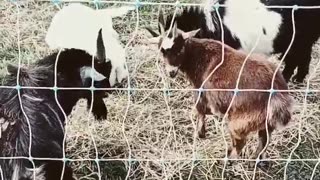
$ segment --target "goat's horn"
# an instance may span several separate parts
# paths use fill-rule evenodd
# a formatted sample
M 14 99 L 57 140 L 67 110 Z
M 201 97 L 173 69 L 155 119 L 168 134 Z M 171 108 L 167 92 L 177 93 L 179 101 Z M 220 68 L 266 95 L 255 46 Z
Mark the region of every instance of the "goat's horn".
M 102 34 L 102 29 L 100 29 L 98 33 L 97 42 L 97 53 L 96 55 L 98 60 L 99 60 L 103 61 L 106 57 L 105 48 L 103 39 Z
M 161 6 L 160 4 L 158 18 L 158 22 L 160 34 L 164 34 L 164 30 L 165 22 L 163 11 L 161 7 Z

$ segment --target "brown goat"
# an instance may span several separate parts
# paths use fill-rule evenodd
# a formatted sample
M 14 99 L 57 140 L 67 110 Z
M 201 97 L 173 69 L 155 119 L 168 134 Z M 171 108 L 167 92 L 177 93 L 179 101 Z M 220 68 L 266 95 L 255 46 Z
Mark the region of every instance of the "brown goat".
M 268 140 L 267 132 L 268 130 L 269 138 L 273 130 L 279 125 L 285 126 L 291 119 L 291 108 L 292 100 L 288 92 L 273 92 L 268 109 L 268 103 L 270 92 L 266 91 L 238 91 L 231 106 L 230 104 L 235 92 L 233 91 L 208 91 L 204 89 L 235 89 L 240 70 L 244 62 L 247 55 L 230 47 L 225 44 L 224 51 L 224 62 L 212 75 L 205 83 L 203 87 L 203 91 L 196 92 L 196 98 L 200 92 L 200 99 L 196 106 L 197 110 L 197 128 L 199 137 L 205 138 L 205 115 L 218 112 L 223 114 L 227 113 L 228 125 L 232 140 L 232 146 L 229 150 L 229 157 L 233 158 L 237 158 L 246 142 L 246 138 L 250 132 L 258 132 L 259 138 L 259 143 L 255 158 L 267 145 Z M 188 78 L 195 88 L 201 88 L 202 83 L 219 64 L 222 60 L 222 43 L 215 40 L 193 38 L 199 30 L 184 32 L 178 29 L 175 24 L 170 35 L 158 44 L 162 44 L 161 50 L 166 66 L 167 73 L 174 78 L 179 70 L 186 74 Z M 245 65 L 238 85 L 238 89 L 249 89 L 270 90 L 273 77 L 277 67 L 261 56 L 250 56 Z M 288 90 L 287 84 L 280 71 L 278 71 L 275 76 L 273 90 Z M 230 105 L 230 110 L 226 112 Z M 264 159 L 265 152 L 262 153 Z M 269 115 L 266 114 L 269 109 Z M 267 117 L 267 127 L 266 122 Z

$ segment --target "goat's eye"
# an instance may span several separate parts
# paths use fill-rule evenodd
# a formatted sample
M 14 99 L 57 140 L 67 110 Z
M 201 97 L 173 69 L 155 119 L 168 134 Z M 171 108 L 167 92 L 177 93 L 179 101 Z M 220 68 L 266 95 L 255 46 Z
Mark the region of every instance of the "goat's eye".
M 166 50 L 162 48 L 161 47 L 161 51 L 164 55 L 165 54 Z

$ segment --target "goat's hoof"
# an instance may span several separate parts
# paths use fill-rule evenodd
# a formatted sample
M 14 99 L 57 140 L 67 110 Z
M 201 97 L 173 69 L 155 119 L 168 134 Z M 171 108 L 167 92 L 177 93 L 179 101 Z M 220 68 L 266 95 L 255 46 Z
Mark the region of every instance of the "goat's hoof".
M 271 162 L 267 161 L 261 161 L 258 163 L 258 167 L 263 170 L 266 170 L 270 168 L 271 166 Z
M 256 165 L 256 161 L 249 161 L 249 168 L 253 169 Z
M 107 109 L 104 103 L 98 103 L 100 104 L 96 104 L 92 107 L 92 111 L 91 111 L 94 116 L 95 119 L 98 120 L 103 120 L 107 119 L 108 110 Z
M 227 154 L 228 152 L 228 159 L 238 159 L 239 158 L 239 154 L 237 152 L 235 148 L 231 147 L 229 147 L 228 150 Z
M 198 137 L 204 139 L 206 137 L 205 132 L 198 132 Z
M 229 160 L 226 162 L 226 166 L 233 166 L 234 162 L 234 160 Z
M 232 147 L 228 147 L 227 154 L 229 158 L 230 156 L 230 155 L 232 151 L 233 148 Z
M 266 170 L 270 168 L 271 164 L 271 162 L 262 160 L 260 158 L 260 161 L 258 163 L 255 161 L 250 161 L 249 164 L 249 168 L 253 168 L 256 166 L 256 162 L 257 163 L 257 167 L 263 170 Z
M 95 114 L 94 115 L 95 119 L 101 121 L 102 120 L 106 120 L 107 118 L 107 114 L 105 113 L 97 113 Z
M 199 130 L 198 128 L 198 137 L 201 138 L 205 138 L 206 137 L 205 133 L 206 134 L 205 126 L 203 124 L 200 128 Z
M 202 126 L 200 130 L 198 132 L 198 137 L 201 138 L 205 138 L 206 136 L 206 132 L 204 126 Z
M 295 84 L 299 84 L 297 85 L 302 84 L 303 84 L 304 80 L 305 79 L 300 77 L 296 75 L 292 78 L 292 82 Z
M 257 164 L 257 166 L 258 168 L 264 171 L 268 171 L 266 170 L 270 169 L 271 165 L 271 162 L 265 161 L 259 161 L 256 165 L 256 161 L 250 161 L 249 164 L 249 168 L 254 169 Z

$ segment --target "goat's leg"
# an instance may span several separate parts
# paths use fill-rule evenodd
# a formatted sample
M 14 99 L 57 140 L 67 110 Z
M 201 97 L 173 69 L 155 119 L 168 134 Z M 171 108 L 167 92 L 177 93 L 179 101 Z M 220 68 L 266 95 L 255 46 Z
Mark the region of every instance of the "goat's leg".
M 300 60 L 298 64 L 298 68 L 297 73 L 293 78 L 293 81 L 298 83 L 302 83 L 306 76 L 309 72 L 309 67 L 311 59 L 312 45 L 313 44 L 306 46 L 304 50 L 303 51 L 299 51 L 299 56 Z
M 206 129 L 205 128 L 205 114 L 198 112 L 197 115 L 197 130 L 199 138 L 205 138 Z
M 283 71 L 283 75 L 286 80 L 289 81 L 292 75 L 295 68 L 298 67 L 298 69 L 297 74 L 293 77 L 293 81 L 298 83 L 302 83 L 306 75 L 308 74 L 310 61 L 311 61 L 311 57 L 312 47 L 314 43 L 318 38 L 318 36 L 310 37 L 308 38 L 300 36 L 297 36 L 293 45 L 284 60 L 286 64 L 285 68 Z
M 239 156 L 241 151 L 246 143 L 246 139 L 245 137 L 241 137 L 243 138 L 233 135 L 231 135 L 232 141 L 232 145 L 230 149 L 229 147 L 228 153 L 228 157 L 231 159 L 237 159 Z
M 285 61 L 285 67 L 282 73 L 284 78 L 287 81 L 285 82 L 289 82 L 293 74 L 295 69 L 297 66 L 296 62 L 295 61 L 291 61 L 287 60 L 289 61 Z M 286 60 L 289 59 L 290 59 L 289 53 L 287 58 L 286 56 Z
M 273 130 L 273 128 L 268 128 L 268 136 L 267 133 L 266 129 L 262 130 L 259 130 L 258 133 L 259 139 L 258 146 L 255 153 L 255 158 L 264 159 L 266 158 L 266 148 L 265 148 L 268 144 L 267 145 L 268 141 L 268 138 L 270 143 L 271 134 Z M 258 158 L 259 154 L 261 154 L 260 158 L 259 156 Z
M 259 140 L 258 142 L 258 146 L 255 153 L 254 158 L 264 159 L 268 158 L 266 156 L 266 148 L 264 147 L 268 146 L 268 143 L 270 142 L 271 134 L 273 130 L 274 129 L 269 127 L 268 130 L 268 136 L 266 129 L 258 131 Z M 269 162 L 259 162 L 259 164 L 258 164 L 261 168 L 265 168 L 269 166 Z M 250 161 L 250 166 L 253 167 L 254 167 L 256 163 L 257 162 L 253 161 L 251 163 Z M 269 142 L 268 142 L 268 138 L 269 138 Z
M 95 92 L 92 107 L 92 112 L 94 116 L 97 120 L 100 120 L 107 119 L 107 108 L 103 100 L 103 95 L 101 93 L 103 92 Z M 90 108 L 91 104 L 91 97 L 87 99 L 87 107 Z
M 210 113 L 210 109 L 207 108 L 207 100 L 205 98 L 205 92 L 202 92 L 200 95 L 200 97 L 197 96 L 199 96 L 198 92 L 194 92 L 194 97 L 196 101 L 199 97 L 200 98 L 196 105 L 197 113 L 196 117 L 197 119 L 197 127 L 198 137 L 201 138 L 205 138 L 206 129 L 205 126 L 205 116 L 209 111 Z
M 46 172 L 45 175 L 46 179 L 49 180 L 54 180 L 61 179 L 63 167 L 63 162 L 59 161 L 61 162 L 53 161 L 55 162 L 51 162 L 46 165 L 44 171 Z M 76 180 L 73 177 L 73 169 L 67 165 L 65 165 L 64 169 L 63 180 Z

